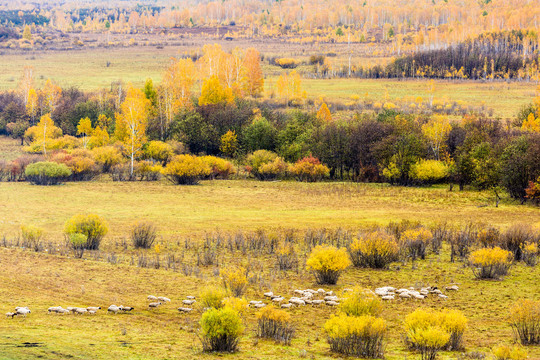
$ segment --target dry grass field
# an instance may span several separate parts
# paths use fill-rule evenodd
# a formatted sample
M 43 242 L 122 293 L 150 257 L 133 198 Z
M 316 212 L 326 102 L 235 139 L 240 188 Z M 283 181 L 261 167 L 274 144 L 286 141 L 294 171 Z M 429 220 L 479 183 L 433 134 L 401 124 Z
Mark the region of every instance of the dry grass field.
M 42 85 L 49 77 L 65 87 L 75 86 L 85 90 L 110 87 L 111 83 L 120 80 L 142 86 L 148 77 L 157 82 L 161 81 L 163 71 L 171 58 L 203 45 L 199 42 L 183 46 L 165 46 L 161 48 L 141 46 L 129 48 L 111 48 L 95 50 L 63 51 L 53 51 L 22 54 L 4 54 L 0 63 L 0 90 L 11 89 L 16 87 L 24 66 L 34 66 L 37 85 Z M 504 119 L 513 117 L 522 106 L 531 102 L 535 95 L 536 83 L 507 82 L 447 81 L 436 81 L 434 97 L 439 100 L 447 102 L 458 102 L 475 107 L 484 105 L 486 109 L 493 109 L 493 115 Z M 310 99 L 316 100 L 322 97 L 333 102 L 347 103 L 352 95 L 358 95 L 362 99 L 366 96 L 375 101 L 394 101 L 407 99 L 411 104 L 418 96 L 428 100 L 428 80 L 360 79 L 318 79 L 304 78 L 302 84 Z M 275 83 L 279 74 L 285 70 L 275 66 L 263 65 L 265 77 L 265 91 L 267 95 L 275 91 Z M 356 63 L 367 65 L 387 62 L 388 58 L 361 57 L 355 59 Z M 307 56 L 294 47 L 287 51 L 287 55 L 307 62 Z M 267 53 L 257 44 L 238 44 L 244 47 L 254 46 L 268 56 L 279 55 L 269 48 Z M 339 64 L 344 58 L 332 58 Z M 224 49 L 232 46 L 224 43 Z
M 484 222 L 503 228 L 520 221 L 540 225 L 540 209 L 508 202 L 495 209 L 491 193 L 448 191 L 447 187 L 407 188 L 368 184 L 336 183 L 256 182 L 247 180 L 205 181 L 201 185 L 177 187 L 165 182 L 149 183 L 115 183 L 103 180 L 52 187 L 33 186 L 26 183 L 0 183 L 0 234 L 4 234 L 8 242 L 15 238 L 20 224 L 33 224 L 46 229 L 46 240 L 62 245 L 62 224 L 76 212 L 94 212 L 107 219 L 110 229 L 100 253 L 87 252 L 84 260 L 73 258 L 70 253 L 52 254 L 11 247 L 0 247 L 0 310 L 6 312 L 19 305 L 28 305 L 32 311 L 27 318 L 3 319 L 0 323 L 0 353 L 2 359 L 87 359 L 127 358 L 132 359 L 210 359 L 224 356 L 202 353 L 197 334 L 201 308 L 188 315 L 182 315 L 176 309 L 187 295 L 198 295 L 207 286 L 220 284 L 219 269 L 238 265 L 249 266 L 256 277 L 250 283 L 246 296 L 249 301 L 262 299 L 262 292 L 270 290 L 291 297 L 295 288 L 319 288 L 312 275 L 304 269 L 306 255 L 301 240 L 301 233 L 308 229 L 357 229 L 403 219 L 418 220 L 428 225 L 446 221 L 457 226 L 472 222 Z M 445 245 L 440 255 L 430 254 L 426 260 L 395 264 L 387 271 L 348 268 L 336 286 L 323 286 L 336 291 L 355 285 L 371 289 L 386 285 L 398 287 L 459 284 L 459 292 L 448 293 L 448 301 L 432 298 L 421 303 L 416 300 L 397 300 L 385 303 L 382 316 L 390 322 L 390 335 L 385 358 L 392 360 L 419 356 L 407 350 L 401 338 L 403 317 L 419 306 L 459 309 L 470 319 L 465 341 L 467 351 L 487 351 L 496 344 L 513 342 L 512 332 L 507 322 L 508 307 L 519 297 L 538 299 L 536 284 L 540 269 L 518 264 L 503 281 L 475 281 L 472 272 L 463 262 L 450 263 L 449 248 Z M 232 359 L 335 359 L 329 351 L 321 326 L 335 310 L 330 307 L 301 307 L 290 310 L 297 334 L 289 347 L 256 338 L 255 310 L 248 310 L 244 317 L 246 331 L 240 343 L 240 353 L 225 356 Z M 249 232 L 261 228 L 269 232 L 295 228 L 298 235 L 297 248 L 301 264 L 297 270 L 281 271 L 276 269 L 274 256 L 254 252 L 224 251 L 218 255 L 218 263 L 210 266 L 196 265 L 194 248 L 203 242 L 205 233 Z M 131 224 L 136 219 L 152 220 L 160 229 L 159 248 L 135 251 L 130 245 L 122 245 Z M 49 315 L 46 310 L 50 305 L 108 307 L 112 303 L 136 307 L 132 313 L 109 315 L 103 309 L 95 316 Z M 152 257 L 174 254 L 194 270 L 187 275 L 184 270 L 163 267 L 159 269 L 140 268 L 133 259 L 142 254 Z M 148 310 L 146 298 L 149 294 L 169 296 L 172 302 L 155 310 Z M 530 359 L 540 358 L 540 348 L 530 347 Z M 456 359 L 457 353 L 443 353 L 440 359 Z

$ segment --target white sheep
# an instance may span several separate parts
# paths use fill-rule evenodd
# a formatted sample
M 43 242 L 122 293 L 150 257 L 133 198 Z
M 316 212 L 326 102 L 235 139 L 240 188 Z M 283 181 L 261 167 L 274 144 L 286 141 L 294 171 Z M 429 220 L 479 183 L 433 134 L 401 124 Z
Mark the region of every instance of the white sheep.
M 76 308 L 74 311 L 75 314 L 83 315 L 87 313 L 89 311 L 85 308 Z
M 163 296 L 159 296 L 158 299 L 159 301 L 163 303 L 165 302 L 169 302 L 172 301 L 168 298 Z
M 111 307 L 110 305 L 107 311 L 109 312 L 113 312 L 111 313 L 117 314 L 120 309 L 119 307 L 115 305 L 111 305 Z
M 147 295 L 147 300 L 152 301 L 157 301 L 158 299 L 157 297 L 153 295 L 149 295 L 148 297 Z
M 160 306 L 161 305 L 163 304 L 160 302 L 152 302 L 154 303 L 150 303 L 149 306 L 148 304 L 149 308 L 156 308 Z
M 179 312 L 188 313 L 192 311 L 194 309 L 185 307 L 181 307 L 179 308 L 178 309 Z
M 191 300 L 193 300 L 197 297 L 193 296 L 186 296 L 186 299 Z
M 195 300 L 184 300 L 181 302 L 185 305 L 191 305 L 195 303 L 197 301 Z
M 288 309 L 292 307 L 293 305 L 292 303 L 289 303 L 285 304 L 281 304 L 281 308 L 283 308 Z
M 274 296 L 273 292 L 267 292 L 263 294 L 265 295 L 263 296 L 270 298 L 272 298 Z
M 26 307 L 17 307 L 15 313 L 16 311 L 17 315 L 22 315 L 24 318 L 28 314 L 32 312 Z
M 128 312 L 133 310 L 134 308 L 132 307 L 120 305 L 119 307 L 119 311 L 120 310 L 124 312 Z
M 96 312 L 102 308 L 100 307 L 87 307 L 88 312 L 89 311 L 93 311 Z
M 6 317 L 10 317 L 12 318 L 18 314 L 15 312 L 7 312 L 6 315 Z

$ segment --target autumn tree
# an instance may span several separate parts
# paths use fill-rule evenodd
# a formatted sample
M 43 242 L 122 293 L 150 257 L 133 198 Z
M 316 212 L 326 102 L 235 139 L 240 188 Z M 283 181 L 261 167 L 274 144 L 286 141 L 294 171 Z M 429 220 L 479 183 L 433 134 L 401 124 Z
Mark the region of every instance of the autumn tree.
M 287 106 L 291 100 L 295 100 L 300 99 L 304 96 L 301 85 L 301 77 L 295 70 L 290 73 L 281 75 L 278 79 L 276 85 L 279 96 L 285 99 Z
M 236 152 L 238 149 L 238 140 L 235 131 L 230 130 L 222 136 L 221 137 L 220 151 L 227 156 L 232 157 L 233 157 Z
M 431 118 L 427 123 L 422 126 L 422 132 L 428 140 L 436 158 L 438 161 L 440 158 L 440 154 L 441 146 L 446 140 L 451 130 L 451 126 L 447 117 L 440 115 L 436 115 Z
M 26 108 L 27 114 L 31 117 L 32 121 L 32 125 L 35 121 L 35 117 L 37 114 L 39 97 L 35 89 L 31 88 L 29 91 L 26 104 Z
M 258 51 L 253 48 L 249 48 L 246 52 L 243 63 L 243 78 L 242 76 L 243 89 L 246 95 L 255 96 L 253 97 L 259 96 L 262 94 L 264 86 L 264 79 L 262 70 L 260 64 L 260 55 Z
M 22 38 L 26 40 L 31 41 L 32 39 L 32 35 L 31 30 L 29 25 L 26 25 L 23 31 Z
M 203 83 L 202 88 L 201 95 L 199 99 L 199 106 L 214 104 L 225 103 L 232 103 L 234 100 L 234 96 L 231 88 L 224 88 L 221 84 L 217 76 L 212 76 Z
M 322 102 L 322 104 L 319 109 L 316 115 L 318 119 L 323 121 L 324 122 L 331 122 L 332 120 L 332 116 L 330 111 L 328 107 L 325 102 Z
M 83 148 L 87 149 L 86 148 L 88 144 L 88 140 L 89 136 L 91 136 L 93 131 L 92 124 L 90 118 L 86 117 L 87 118 L 81 118 L 77 127 L 77 135 L 82 135 L 83 137 Z
M 150 102 L 142 91 L 134 87 L 130 84 L 126 92 L 126 96 L 120 107 L 121 112 L 117 114 L 116 137 L 123 142 L 124 148 L 130 159 L 130 174 L 133 175 L 135 158 L 142 148 L 146 140 L 146 131 L 148 120 L 148 113 Z
M 62 131 L 57 127 L 55 126 L 49 112 L 41 117 L 39 122 L 37 125 L 32 127 L 27 130 L 25 135 L 33 140 L 33 144 L 37 145 L 41 148 L 44 155 L 48 154 L 47 153 L 47 148 L 49 143 L 51 139 L 61 136 Z
M 52 80 L 48 79 L 42 91 L 44 95 L 45 107 L 47 111 L 52 114 L 58 105 L 62 93 L 62 89 L 51 81 Z
M 29 99 L 30 93 L 34 86 L 34 68 L 31 66 L 25 66 L 23 70 L 23 74 L 19 83 L 19 88 L 23 101 L 24 105 L 27 106 Z M 35 94 L 35 89 L 34 92 Z

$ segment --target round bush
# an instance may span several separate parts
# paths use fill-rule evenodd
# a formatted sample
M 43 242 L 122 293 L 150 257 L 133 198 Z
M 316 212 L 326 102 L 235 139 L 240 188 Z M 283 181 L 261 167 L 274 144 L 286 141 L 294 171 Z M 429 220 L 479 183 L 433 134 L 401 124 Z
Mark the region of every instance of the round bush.
M 399 246 L 393 237 L 387 234 L 380 232 L 372 232 L 361 237 L 353 241 L 348 248 L 352 263 L 356 267 L 379 268 L 386 268 L 391 263 L 398 260 L 399 254 Z
M 211 169 L 201 158 L 190 155 L 177 155 L 167 165 L 163 170 L 163 175 L 173 183 L 179 185 L 193 185 L 198 183 L 203 178 L 210 175 Z
M 385 320 L 368 315 L 358 317 L 341 314 L 337 316 L 333 316 L 325 323 L 324 328 L 327 335 L 331 351 L 349 356 L 353 356 L 365 358 L 384 358 L 384 346 L 387 333 L 387 324 Z
M 199 296 L 202 306 L 206 308 L 214 308 L 218 309 L 223 307 L 223 301 L 227 295 L 226 290 L 222 288 L 215 287 L 206 288 Z
M 512 252 L 496 247 L 494 248 L 484 248 L 473 252 L 469 257 L 469 262 L 476 277 L 480 279 L 495 279 L 507 274 L 512 264 L 512 259 L 513 257 Z
M 540 300 L 538 301 L 520 299 L 510 308 L 510 323 L 516 337 L 521 343 L 523 345 L 529 345 L 540 344 Z
M 108 232 L 108 228 L 106 223 L 102 218 L 97 215 L 91 214 L 87 215 L 77 214 L 67 221 L 64 227 L 64 231 L 68 237 L 72 234 L 78 233 L 86 236 L 86 243 L 81 247 L 88 250 L 95 250 L 99 249 L 100 243 L 103 238 Z
M 351 264 L 349 258 L 345 249 L 341 249 L 331 246 L 325 246 L 319 245 L 313 249 L 309 257 L 306 262 L 307 269 L 314 271 L 316 279 L 319 284 L 336 284 L 342 271 L 346 269 Z
M 291 168 L 291 172 L 294 174 L 298 181 L 314 182 L 322 180 L 324 178 L 329 176 L 329 168 L 321 163 L 317 158 L 311 156 L 298 160 Z
M 376 316 L 380 314 L 383 306 L 381 301 L 372 291 L 356 288 L 351 292 L 349 292 L 341 302 L 338 309 L 343 313 L 350 316 L 356 316 L 369 315 Z
M 289 313 L 283 310 L 277 309 L 272 306 L 266 306 L 259 311 L 256 315 L 258 320 L 258 327 L 257 336 L 267 338 L 271 338 L 277 341 L 288 345 L 294 334 L 294 328 L 291 323 L 291 317 Z
M 238 312 L 228 307 L 225 307 L 221 309 L 212 308 L 204 313 L 200 321 L 201 331 L 201 339 L 204 351 L 231 352 L 235 352 L 237 349 L 239 338 L 242 335 L 244 328 Z
M 55 185 L 64 182 L 72 173 L 70 169 L 66 165 L 53 162 L 36 162 L 27 166 L 25 170 L 25 176 L 27 180 L 33 184 L 40 185 Z
M 135 248 L 142 248 L 146 249 L 150 248 L 153 244 L 157 236 L 157 230 L 153 223 L 146 221 L 141 221 L 136 223 L 132 226 L 130 236 L 133 244 Z

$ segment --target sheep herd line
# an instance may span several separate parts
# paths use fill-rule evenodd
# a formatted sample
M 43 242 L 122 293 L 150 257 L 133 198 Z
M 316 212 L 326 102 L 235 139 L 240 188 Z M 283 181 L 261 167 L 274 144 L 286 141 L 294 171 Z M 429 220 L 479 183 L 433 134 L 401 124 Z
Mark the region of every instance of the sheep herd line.
M 270 291 L 263 294 L 271 303 L 284 309 L 288 309 L 297 306 L 319 306 L 323 305 L 330 306 L 338 306 L 341 299 L 331 290 L 327 291 L 323 289 L 314 290 L 310 289 L 301 290 L 297 288 L 294 292 L 295 296 L 290 297 L 286 302 L 285 296 L 277 295 Z M 416 299 L 421 300 L 427 298 L 430 294 L 445 301 L 449 297 L 436 287 L 423 287 L 417 290 L 414 287 L 399 289 L 389 286 L 377 288 L 372 293 L 378 296 L 383 300 L 393 300 L 397 297 L 401 299 Z M 57 314 L 94 315 L 103 308 L 99 306 L 80 307 L 68 306 L 64 308 L 61 306 L 53 306 L 46 309 L 49 314 Z M 172 301 L 169 297 L 150 295 L 146 297 L 149 302 L 148 309 L 154 309 Z M 177 309 L 180 313 L 189 313 L 193 311 L 193 306 L 197 301 L 195 296 L 186 296 L 186 299 L 182 300 L 182 306 Z M 32 311 L 26 306 L 17 306 L 13 312 L 7 312 L 5 317 L 12 318 L 19 316 L 26 317 Z M 112 304 L 107 308 L 107 312 L 112 314 L 125 313 L 132 311 L 134 307 L 121 305 L 119 306 Z M 250 300 L 248 306 L 254 308 L 262 308 L 269 305 L 261 300 Z M 448 291 L 456 291 L 459 289 L 457 285 L 452 285 L 445 288 Z M 353 289 L 347 288 L 342 291 L 345 293 L 354 291 Z

